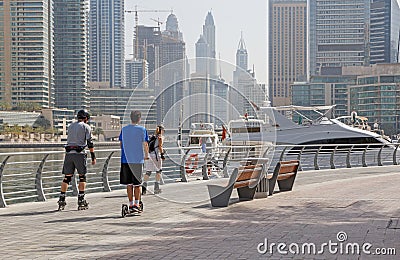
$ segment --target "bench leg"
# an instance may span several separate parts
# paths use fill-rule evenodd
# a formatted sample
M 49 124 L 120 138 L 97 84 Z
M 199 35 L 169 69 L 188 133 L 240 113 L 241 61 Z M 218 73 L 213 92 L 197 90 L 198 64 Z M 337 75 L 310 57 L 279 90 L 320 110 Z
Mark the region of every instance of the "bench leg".
M 207 185 L 211 203 L 212 207 L 227 207 L 229 204 L 229 200 L 233 190 L 233 184 L 229 187 L 223 187 L 215 185 Z
M 268 186 L 268 194 L 269 196 L 273 195 L 273 194 L 275 187 L 277 179 L 276 175 L 275 177 L 274 175 L 270 180 L 269 178 L 268 184 L 269 188 Z
M 295 176 L 291 177 L 287 179 L 283 180 L 278 180 L 279 191 L 280 190 L 282 192 L 286 191 L 290 191 L 292 190 L 295 178 Z
M 247 187 L 243 187 L 241 188 L 237 188 L 238 196 L 239 194 L 239 199 L 240 201 L 247 200 L 253 200 L 255 195 L 256 187 L 252 188 Z

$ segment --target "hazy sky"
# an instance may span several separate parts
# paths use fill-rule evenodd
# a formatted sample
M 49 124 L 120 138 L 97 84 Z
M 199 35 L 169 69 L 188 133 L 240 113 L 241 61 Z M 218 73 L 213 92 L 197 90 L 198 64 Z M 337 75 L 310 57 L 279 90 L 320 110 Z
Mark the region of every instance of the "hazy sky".
M 132 0 L 125 0 L 125 9 L 130 10 L 134 10 L 136 4 L 139 10 L 168 10 L 172 9 L 178 20 L 180 30 L 183 34 L 184 40 L 186 44 L 186 52 L 189 59 L 195 58 L 195 44 L 202 32 L 202 28 L 207 14 L 211 9 L 216 27 L 216 40 L 217 58 L 220 55 L 221 60 L 235 64 L 235 60 L 236 52 L 242 30 L 249 57 L 248 63 L 250 68 L 255 65 L 256 77 L 259 83 L 266 83 L 267 65 L 266 59 L 267 47 L 266 43 L 267 17 L 267 0 L 250 0 L 246 1 L 242 0 L 142 0 L 138 1 Z M 150 13 L 144 12 L 138 14 L 139 20 L 139 24 L 151 26 L 155 26 L 158 24 L 150 19 L 160 19 L 163 23 L 161 27 L 165 31 L 165 21 L 169 13 Z M 126 53 L 132 53 L 132 39 L 134 24 L 134 14 L 126 14 Z
M 217 59 L 220 55 L 221 60 L 235 64 L 235 57 L 242 30 L 249 57 L 248 63 L 250 68 L 255 65 L 256 77 L 259 83 L 266 83 L 267 76 L 267 6 L 268 0 L 159 0 L 125 0 L 125 8 L 133 11 L 136 4 L 139 10 L 168 10 L 173 9 L 173 13 L 177 16 L 180 30 L 183 34 L 184 40 L 186 43 L 187 55 L 189 59 L 195 58 L 195 44 L 202 32 L 202 27 L 204 23 L 207 12 L 211 10 L 216 27 L 216 37 Z M 139 13 L 139 24 L 151 26 L 158 25 L 150 18 L 163 21 L 162 30 L 165 30 L 165 22 L 169 13 L 145 13 Z M 132 39 L 134 24 L 134 14 L 126 14 L 126 54 L 132 53 Z M 192 70 L 194 69 L 194 65 L 192 65 Z

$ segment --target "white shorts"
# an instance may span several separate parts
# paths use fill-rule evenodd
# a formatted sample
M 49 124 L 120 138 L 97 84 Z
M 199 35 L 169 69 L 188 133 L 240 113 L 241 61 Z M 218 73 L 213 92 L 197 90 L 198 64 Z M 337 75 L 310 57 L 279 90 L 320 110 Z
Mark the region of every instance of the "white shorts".
M 161 170 L 162 168 L 162 160 L 158 154 L 157 157 L 155 153 L 150 153 L 149 156 L 149 160 L 147 160 L 145 161 L 146 171 L 156 172 Z

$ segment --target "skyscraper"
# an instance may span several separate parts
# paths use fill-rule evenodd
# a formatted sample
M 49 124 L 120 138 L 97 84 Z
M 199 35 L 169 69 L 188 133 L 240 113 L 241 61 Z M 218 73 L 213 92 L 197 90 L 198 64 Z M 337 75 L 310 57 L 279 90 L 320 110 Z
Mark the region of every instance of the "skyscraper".
M 183 86 L 182 79 L 184 78 L 186 62 L 185 45 L 182 34 L 179 30 L 178 21 L 174 14 L 170 14 L 167 19 L 166 30 L 161 32 L 160 27 L 151 27 L 139 25 L 136 31 L 134 42 L 137 46 L 138 51 L 137 58 L 146 60 L 148 63 L 148 69 L 149 77 L 148 82 L 149 88 L 154 89 L 156 94 L 158 122 L 162 122 L 164 117 L 168 111 L 183 95 Z M 178 115 L 175 116 L 170 120 L 177 121 Z
M 208 71 L 209 63 L 209 50 L 208 45 L 203 35 L 200 35 L 200 36 L 198 40 L 195 45 L 196 57 L 196 72 L 197 74 L 206 75 Z
M 110 88 L 117 87 L 125 87 L 124 76 L 125 71 L 124 66 L 125 55 L 124 44 L 124 0 L 116 0 L 112 1 L 106 0 L 90 0 L 90 32 L 89 36 L 90 56 L 90 80 L 94 82 L 109 82 Z
M 307 52 L 307 4 L 306 0 L 269 0 L 269 33 L 268 62 L 269 94 L 270 100 L 274 106 L 290 105 L 290 84 L 306 76 Z
M 52 8 L 52 1 L 48 0 L 8 0 L 0 2 L 0 44 L 3 48 L 0 48 L 0 102 L 5 104 L 8 107 L 18 106 L 19 103 L 36 103 L 42 107 L 49 107 L 53 105 L 53 56 L 52 52 L 53 48 L 52 36 L 53 23 Z
M 88 12 L 86 0 L 53 0 L 54 4 L 54 51 L 55 103 L 56 107 L 77 110 L 88 107 L 88 60 L 87 37 L 87 22 Z
M 236 54 L 236 66 L 246 71 L 247 71 L 248 67 L 248 55 L 244 40 L 243 35 L 244 34 L 241 34 L 241 38 L 239 42 L 238 48 Z
M 210 11 L 208 13 L 205 20 L 205 24 L 203 26 L 203 31 L 202 35 L 200 35 L 199 39 L 196 43 L 196 73 L 201 74 L 207 74 L 211 77 L 217 77 L 217 67 L 215 59 L 216 57 L 216 39 L 215 35 L 216 27 L 215 29 L 214 19 Z
M 158 112 L 160 117 L 164 118 L 166 114 L 171 107 L 175 106 L 177 102 L 183 98 L 183 88 L 184 82 L 181 80 L 185 78 L 186 67 L 186 46 L 179 28 L 177 17 L 172 13 L 167 17 L 166 30 L 162 32 L 161 48 L 160 53 L 160 59 L 161 71 L 160 78 L 162 82 L 160 91 L 162 91 L 158 104 L 160 108 Z M 171 114 L 170 120 L 176 123 L 176 127 L 179 122 L 179 113 L 177 114 Z
M 159 27 L 151 27 L 142 25 L 138 25 L 138 27 L 135 33 L 134 45 L 138 44 L 137 48 L 138 52 L 135 58 L 140 59 L 145 59 L 148 63 L 148 69 L 149 75 L 153 72 L 160 67 L 159 60 L 160 54 L 159 56 L 161 41 L 161 32 Z M 150 86 L 155 84 L 150 82 Z
M 308 70 L 309 76 L 316 75 L 333 75 L 340 74 L 342 66 L 362 66 L 370 64 L 370 57 L 369 53 L 370 45 L 370 0 L 353 0 L 349 1 L 331 0 L 308 0 L 309 26 L 308 24 L 309 34 L 309 59 Z
M 248 54 L 243 36 L 243 34 L 241 34 L 236 55 L 236 65 L 235 70 L 233 73 L 233 89 L 230 89 L 229 98 L 230 102 L 235 106 L 230 106 L 242 114 L 249 113 L 250 115 L 254 115 L 252 106 L 251 102 L 260 106 L 262 105 L 264 100 L 265 96 L 261 88 L 257 83 L 254 71 L 248 70 Z M 236 111 L 229 111 L 229 117 L 233 117 Z
M 395 63 L 399 62 L 399 56 L 400 24 L 400 9 L 397 0 L 373 0 L 371 4 L 371 15 L 370 38 L 370 64 L 383 63 Z
M 140 59 L 134 59 L 130 60 L 125 60 L 126 74 L 125 72 L 126 78 L 126 88 L 133 89 L 134 89 L 139 86 L 140 83 L 143 84 L 139 87 L 144 88 L 148 88 L 148 64 L 146 60 Z

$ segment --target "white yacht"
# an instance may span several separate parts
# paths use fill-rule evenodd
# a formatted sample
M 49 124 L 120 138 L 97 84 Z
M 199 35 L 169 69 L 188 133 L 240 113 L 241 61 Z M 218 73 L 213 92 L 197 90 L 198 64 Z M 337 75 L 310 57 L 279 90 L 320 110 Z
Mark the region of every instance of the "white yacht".
M 333 106 L 307 107 L 292 106 L 282 107 L 274 107 L 266 106 L 258 108 L 258 119 L 242 119 L 245 126 L 257 124 L 259 126 L 247 128 L 250 130 L 246 132 L 246 127 L 241 127 L 236 125 L 235 120 L 231 121 L 229 130 L 230 132 L 230 140 L 234 143 L 246 143 L 251 144 L 258 141 L 266 142 L 270 142 L 278 144 L 304 145 L 309 144 L 362 144 L 381 143 L 388 144 L 387 140 L 383 139 L 381 135 L 361 129 L 351 127 L 335 119 L 332 119 L 327 116 L 328 112 L 324 113 L 318 111 L 324 110 L 329 111 Z M 317 120 L 306 120 L 301 124 L 296 124 L 291 120 L 282 115 L 279 111 L 290 111 L 315 111 L 321 115 Z

